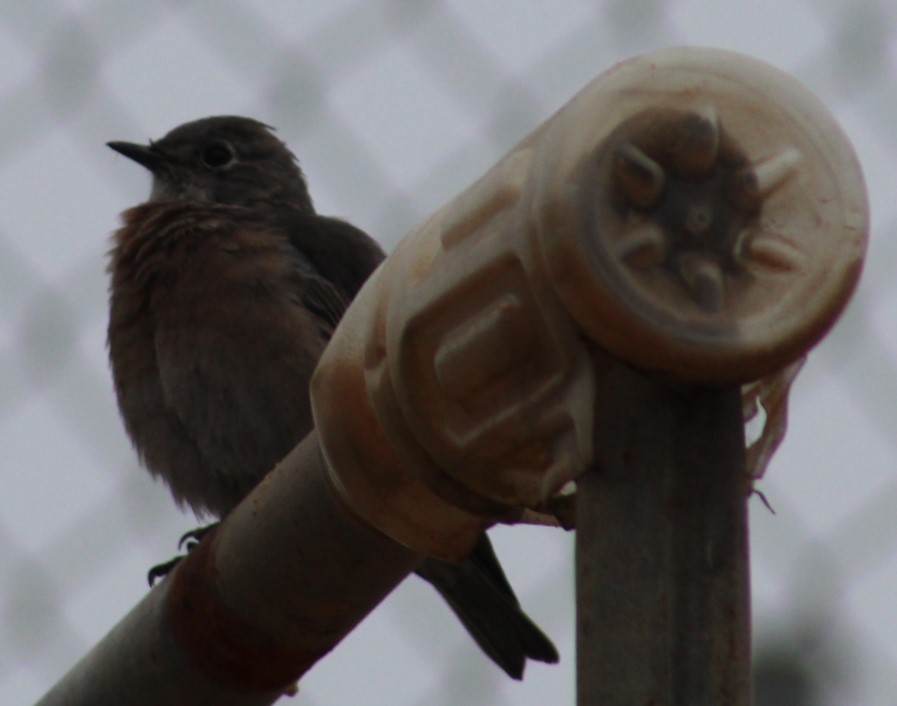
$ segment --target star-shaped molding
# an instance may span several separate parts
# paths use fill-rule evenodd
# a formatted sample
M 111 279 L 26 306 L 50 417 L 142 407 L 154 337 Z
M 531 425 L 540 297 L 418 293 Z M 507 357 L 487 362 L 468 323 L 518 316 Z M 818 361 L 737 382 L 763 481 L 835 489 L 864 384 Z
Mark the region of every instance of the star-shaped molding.
M 795 246 L 765 228 L 758 217 L 764 203 L 795 175 L 803 157 L 794 146 L 785 146 L 753 162 L 732 159 L 729 150 L 721 149 L 721 131 L 715 108 L 710 106 L 686 115 L 677 126 L 673 148 L 666 144 L 659 154 L 659 148 L 648 139 L 642 147 L 636 137 L 622 141 L 615 147 L 611 174 L 626 206 L 625 226 L 616 246 L 616 255 L 624 265 L 637 271 L 662 267 L 683 286 L 692 300 L 709 316 L 720 311 L 725 304 L 727 281 L 742 272 L 790 273 L 801 268 L 804 255 Z

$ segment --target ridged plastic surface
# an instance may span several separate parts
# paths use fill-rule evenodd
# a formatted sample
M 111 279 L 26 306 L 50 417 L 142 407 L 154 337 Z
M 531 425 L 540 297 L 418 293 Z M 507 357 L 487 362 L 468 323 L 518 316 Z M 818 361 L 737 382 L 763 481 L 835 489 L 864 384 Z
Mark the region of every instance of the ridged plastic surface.
M 594 392 L 591 346 L 595 344 L 635 367 L 695 383 L 729 385 L 768 378 L 803 356 L 835 320 L 856 284 L 866 244 L 868 217 L 862 175 L 850 145 L 823 106 L 793 79 L 756 60 L 716 50 L 674 49 L 625 62 L 596 79 L 468 189 L 407 236 L 359 294 L 327 350 L 313 382 L 313 403 L 324 454 L 348 503 L 370 523 L 417 550 L 447 558 L 462 557 L 488 522 L 515 520 L 585 468 L 592 460 Z

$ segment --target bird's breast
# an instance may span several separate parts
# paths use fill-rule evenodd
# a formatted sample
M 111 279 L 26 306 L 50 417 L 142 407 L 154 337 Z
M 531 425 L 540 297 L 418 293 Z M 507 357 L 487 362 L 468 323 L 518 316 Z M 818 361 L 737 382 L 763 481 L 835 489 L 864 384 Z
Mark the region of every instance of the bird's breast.
M 296 304 L 294 267 L 289 243 L 268 223 L 236 209 L 151 203 L 126 211 L 122 228 L 115 234 L 110 263 L 110 292 L 109 351 L 120 409 L 130 435 L 146 466 L 168 482 L 177 498 L 194 507 L 225 513 L 312 428 L 307 382 L 326 343 L 312 314 Z

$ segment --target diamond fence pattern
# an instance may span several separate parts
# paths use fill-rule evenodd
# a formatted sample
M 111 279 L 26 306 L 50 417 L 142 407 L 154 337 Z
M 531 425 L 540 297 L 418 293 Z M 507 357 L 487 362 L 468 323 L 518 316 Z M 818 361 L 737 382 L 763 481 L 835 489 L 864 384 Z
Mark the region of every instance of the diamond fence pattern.
M 118 419 L 105 358 L 105 249 L 119 211 L 146 196 L 146 176 L 102 146 L 108 139 L 144 140 L 204 114 L 248 114 L 276 126 L 301 159 L 320 211 L 349 218 L 390 248 L 417 221 L 462 189 L 601 70 L 632 54 L 677 44 L 713 45 L 750 53 L 796 75 L 825 100 L 851 136 L 866 170 L 875 226 L 864 282 L 840 325 L 812 356 L 793 392 L 791 431 L 761 486 L 778 514 L 751 503 L 758 705 L 895 704 L 897 689 L 897 551 L 897 285 L 897 189 L 890 165 L 897 161 L 897 7 L 884 0 L 650 0 L 481 2 L 416 0 L 332 0 L 322 3 L 212 1 L 48 0 L 33 4 L 0 1 L 0 323 L 0 703 L 32 703 L 143 595 L 145 569 L 172 554 L 177 536 L 194 522 L 176 511 L 164 489 L 139 470 Z M 523 684 L 511 683 L 481 656 L 429 587 L 411 578 L 302 682 L 297 704 L 572 704 L 574 700 L 572 537 L 548 529 L 497 529 L 495 543 L 526 607 L 556 641 L 563 655 L 560 667 L 531 666 Z

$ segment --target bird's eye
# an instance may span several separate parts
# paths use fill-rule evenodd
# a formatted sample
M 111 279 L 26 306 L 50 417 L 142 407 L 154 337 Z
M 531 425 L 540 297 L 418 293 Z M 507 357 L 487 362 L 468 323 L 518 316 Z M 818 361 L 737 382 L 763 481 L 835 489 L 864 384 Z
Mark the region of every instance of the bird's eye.
M 205 146 L 201 153 L 202 162 L 207 166 L 211 168 L 220 168 L 228 165 L 234 160 L 235 156 L 232 149 L 228 144 L 221 142 L 212 142 Z

